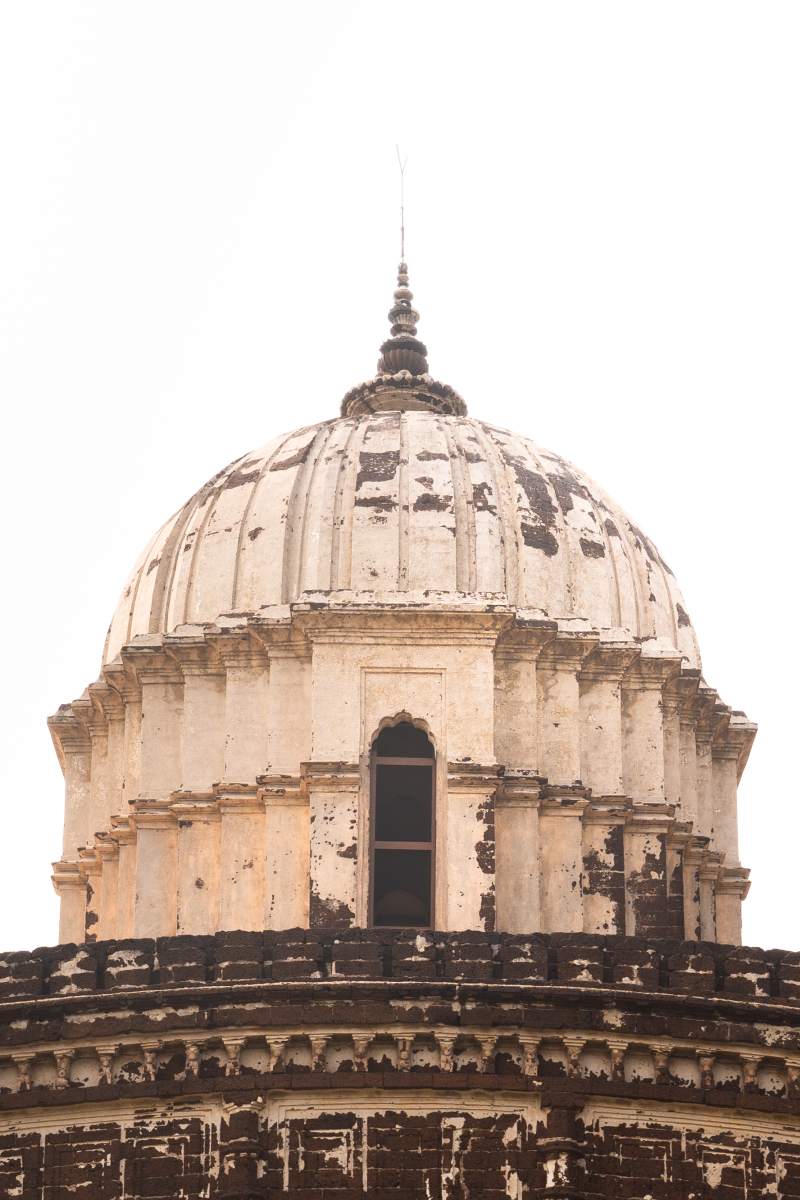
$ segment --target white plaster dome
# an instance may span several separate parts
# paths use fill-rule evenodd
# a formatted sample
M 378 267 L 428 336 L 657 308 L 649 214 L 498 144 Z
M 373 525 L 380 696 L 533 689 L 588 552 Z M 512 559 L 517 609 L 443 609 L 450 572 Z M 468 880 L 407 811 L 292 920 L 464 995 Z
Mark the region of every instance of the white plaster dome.
M 509 606 L 551 619 L 584 623 L 613 637 L 656 638 L 681 651 L 690 667 L 700 667 L 697 642 L 673 574 L 654 546 L 595 483 L 559 457 L 519 436 L 460 414 L 458 397 L 449 412 L 435 411 L 409 393 L 402 404 L 386 398 L 370 413 L 362 402 L 349 403 L 349 415 L 297 430 L 237 459 L 207 483 L 159 530 L 138 561 L 111 623 L 103 661 L 113 660 L 123 645 L 142 635 L 167 633 L 187 624 L 211 624 L 271 615 L 277 607 L 300 602 L 410 606 Z

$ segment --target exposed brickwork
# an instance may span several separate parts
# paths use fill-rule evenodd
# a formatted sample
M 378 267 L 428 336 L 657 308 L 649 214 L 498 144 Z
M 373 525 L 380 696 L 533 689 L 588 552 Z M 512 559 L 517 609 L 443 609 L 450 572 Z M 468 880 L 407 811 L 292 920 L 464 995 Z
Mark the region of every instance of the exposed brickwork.
M 800 955 L 754 948 L 588 935 L 508 935 L 294 930 L 57 947 L 0 958 L 0 1196 L 37 1200 L 271 1200 L 286 1193 L 300 1200 L 343 1198 L 438 1200 L 481 1197 L 643 1200 L 751 1200 L 754 1195 L 800 1196 Z
M 89 1200 L 173 1200 L 258 1200 L 289 1194 L 297 1200 L 330 1200 L 330 1196 L 423 1200 L 475 1197 L 558 1197 L 562 1200 L 592 1200 L 614 1196 L 624 1200 L 697 1200 L 701 1197 L 742 1200 L 761 1195 L 800 1196 L 800 1143 L 790 1132 L 761 1125 L 752 1131 L 724 1127 L 715 1114 L 705 1129 L 702 1116 L 691 1113 L 678 1126 L 659 1119 L 656 1109 L 649 1119 L 584 1118 L 584 1097 L 563 1097 L 532 1115 L 522 1106 L 500 1104 L 495 1112 L 471 1111 L 469 1095 L 456 1107 L 429 1097 L 430 1108 L 397 1095 L 395 1104 L 351 1108 L 331 1097 L 326 1112 L 290 1116 L 271 1126 L 264 1105 L 228 1106 L 224 1117 L 138 1115 L 129 1122 L 113 1121 L 0 1136 L 0 1195 L 58 1200 L 78 1195 Z
M 223 982 L 294 981 L 331 978 L 358 979 L 436 980 L 589 983 L 614 982 L 681 992 L 800 999 L 800 953 L 675 940 L 575 934 L 521 935 L 474 932 L 409 934 L 404 931 L 300 929 L 260 933 L 226 932 L 206 937 L 190 936 L 71 945 L 0 954 L 0 1001 L 145 987 L 183 987 Z M 653 970 L 635 979 L 628 970 L 630 963 L 643 956 Z

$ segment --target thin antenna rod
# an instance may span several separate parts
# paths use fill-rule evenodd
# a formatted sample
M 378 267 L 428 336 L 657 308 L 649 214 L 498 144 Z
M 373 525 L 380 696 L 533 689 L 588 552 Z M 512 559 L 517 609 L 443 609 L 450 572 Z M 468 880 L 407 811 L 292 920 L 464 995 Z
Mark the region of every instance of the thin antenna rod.
M 396 152 L 400 175 L 400 206 L 401 224 L 400 228 L 401 240 L 401 261 L 405 261 L 405 253 L 404 202 L 404 179 L 407 162 L 407 157 L 402 159 L 399 147 L 400 145 L 396 145 Z

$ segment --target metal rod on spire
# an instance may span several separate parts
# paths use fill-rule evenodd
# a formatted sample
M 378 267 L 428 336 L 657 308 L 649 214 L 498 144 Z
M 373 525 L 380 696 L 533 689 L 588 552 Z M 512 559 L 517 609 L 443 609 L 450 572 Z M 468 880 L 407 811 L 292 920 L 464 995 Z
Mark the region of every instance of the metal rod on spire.
M 396 152 L 400 174 L 400 205 L 401 225 L 400 229 L 401 237 L 401 261 L 405 261 L 405 239 L 404 216 L 404 178 L 407 162 L 407 158 L 402 158 L 399 147 L 396 143 Z

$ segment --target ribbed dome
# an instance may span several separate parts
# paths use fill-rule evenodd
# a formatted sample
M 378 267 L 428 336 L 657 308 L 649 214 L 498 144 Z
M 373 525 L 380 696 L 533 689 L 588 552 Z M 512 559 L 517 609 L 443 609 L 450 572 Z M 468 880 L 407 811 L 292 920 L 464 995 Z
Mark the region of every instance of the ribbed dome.
M 561 459 L 518 436 L 467 417 L 413 410 L 389 411 L 328 421 L 281 437 L 231 464 L 206 484 L 158 533 L 138 562 L 111 624 L 104 659 L 113 660 L 122 645 L 140 635 L 167 632 L 181 625 L 213 623 L 224 614 L 257 615 L 270 607 L 304 600 L 390 604 L 503 603 L 554 618 L 582 618 L 597 630 L 624 630 L 638 638 L 660 637 L 680 650 L 693 668 L 700 665 L 697 643 L 673 575 L 653 545 L 591 480 Z

